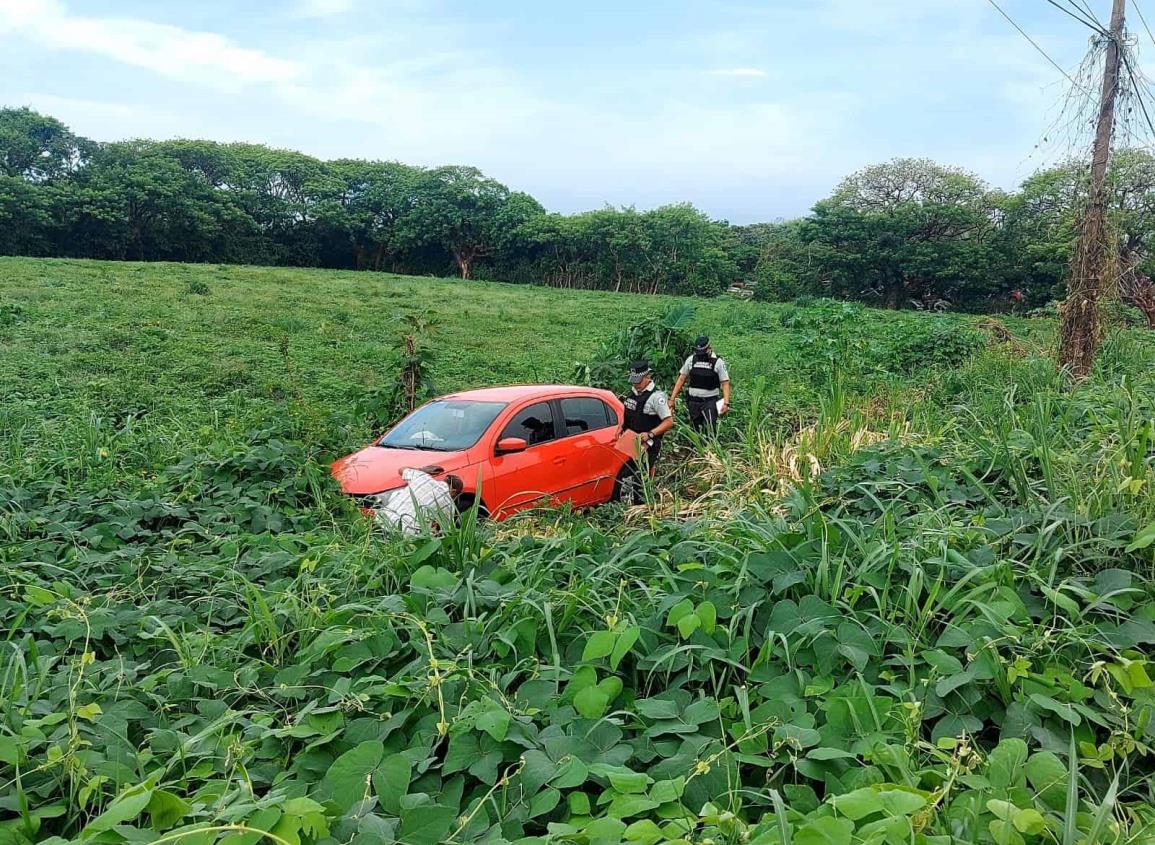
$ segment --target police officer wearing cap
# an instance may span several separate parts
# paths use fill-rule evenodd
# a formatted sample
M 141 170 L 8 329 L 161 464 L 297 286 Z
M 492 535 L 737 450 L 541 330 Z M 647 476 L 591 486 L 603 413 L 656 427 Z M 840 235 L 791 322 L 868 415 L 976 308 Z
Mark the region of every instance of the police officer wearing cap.
M 712 430 L 716 425 L 719 416 L 728 412 L 730 400 L 730 382 L 726 362 L 713 352 L 709 338 L 703 335 L 697 339 L 692 355 L 684 362 L 669 399 L 671 409 L 675 405 L 677 398 L 688 382 L 688 406 L 690 423 L 696 431 Z
M 654 471 L 660 451 L 663 436 L 673 427 L 673 414 L 665 394 L 654 384 L 649 363 L 643 360 L 630 364 L 629 379 L 632 389 L 622 400 L 625 407 L 623 430 L 639 434 L 639 444 L 645 447 L 651 476 Z

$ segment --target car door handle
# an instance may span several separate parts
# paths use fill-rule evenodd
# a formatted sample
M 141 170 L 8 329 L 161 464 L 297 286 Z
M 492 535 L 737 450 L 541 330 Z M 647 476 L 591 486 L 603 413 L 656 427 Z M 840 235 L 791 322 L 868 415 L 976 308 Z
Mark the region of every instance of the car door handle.
M 555 457 L 553 461 L 554 465 L 563 465 L 566 461 L 566 457 Z

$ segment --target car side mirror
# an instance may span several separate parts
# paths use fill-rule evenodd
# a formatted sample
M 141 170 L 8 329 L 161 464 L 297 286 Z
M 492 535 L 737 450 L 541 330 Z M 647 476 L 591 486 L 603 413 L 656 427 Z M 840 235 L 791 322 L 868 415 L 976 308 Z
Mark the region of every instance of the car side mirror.
M 507 437 L 502 439 L 498 442 L 496 451 L 498 455 L 522 452 L 527 449 L 528 445 L 526 439 L 515 437 Z

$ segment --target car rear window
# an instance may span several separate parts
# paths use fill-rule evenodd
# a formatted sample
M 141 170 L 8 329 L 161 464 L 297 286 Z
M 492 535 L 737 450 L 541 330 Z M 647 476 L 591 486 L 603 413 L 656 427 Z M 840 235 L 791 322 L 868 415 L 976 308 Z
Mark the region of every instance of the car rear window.
M 561 399 L 564 429 L 567 436 L 603 429 L 616 424 L 616 419 L 611 408 L 601 400 L 591 397 L 575 397 Z

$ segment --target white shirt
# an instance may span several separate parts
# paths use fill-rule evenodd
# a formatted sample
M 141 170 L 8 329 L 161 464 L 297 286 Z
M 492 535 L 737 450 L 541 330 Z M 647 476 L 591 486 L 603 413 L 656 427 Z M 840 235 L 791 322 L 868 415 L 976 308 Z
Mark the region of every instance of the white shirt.
M 716 357 L 713 368 L 718 377 L 720 383 L 729 381 L 727 365 L 722 357 Z M 687 387 L 687 395 L 696 398 L 717 398 L 720 394 L 720 390 L 704 390 L 692 387 Z M 680 371 L 681 376 L 689 377 L 695 361 L 694 356 L 690 356 L 685 361 Z
M 407 486 L 392 492 L 385 504 L 376 510 L 376 519 L 388 526 L 399 529 L 407 535 L 417 535 L 424 529 L 434 524 L 443 529 L 453 524 L 456 518 L 457 510 L 448 486 L 445 482 L 434 479 L 426 473 L 415 469 L 405 469 L 400 473 Z
M 669 407 L 666 394 L 651 383 L 646 389 L 653 387 L 653 391 L 649 397 L 642 411 L 646 414 L 655 415 L 662 420 L 668 419 L 672 416 L 672 412 Z M 635 396 L 640 395 L 643 391 L 639 391 L 636 387 L 632 387 L 632 391 Z

